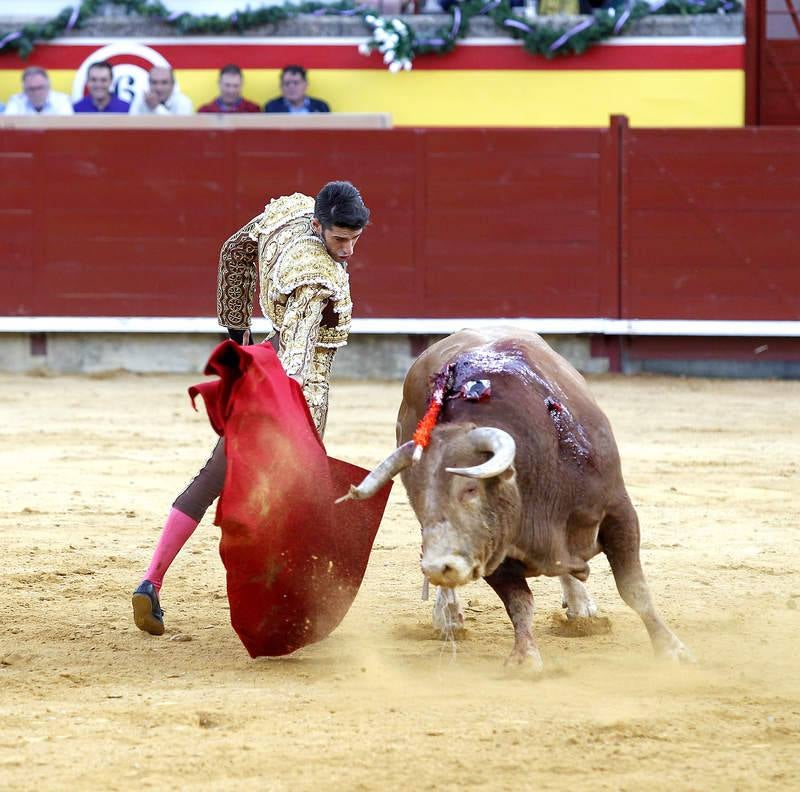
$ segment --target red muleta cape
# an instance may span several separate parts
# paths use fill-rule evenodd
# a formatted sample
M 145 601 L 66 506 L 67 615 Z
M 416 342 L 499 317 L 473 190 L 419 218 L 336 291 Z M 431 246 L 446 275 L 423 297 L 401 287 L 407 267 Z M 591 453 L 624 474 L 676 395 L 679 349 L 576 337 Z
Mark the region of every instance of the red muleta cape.
M 232 626 L 252 657 L 284 655 L 327 636 L 342 620 L 358 591 L 391 487 L 390 483 L 374 499 L 333 504 L 336 496 L 347 492 L 350 484 L 360 482 L 369 471 L 327 456 L 298 383 L 287 376 L 270 344 L 243 346 L 227 340 L 216 347 L 203 373 L 221 378 L 189 388 L 192 401 L 201 394 L 214 430 L 224 437 L 227 468 L 223 490 L 217 505 L 215 524 L 221 527 L 220 553 L 227 572 L 227 588 Z

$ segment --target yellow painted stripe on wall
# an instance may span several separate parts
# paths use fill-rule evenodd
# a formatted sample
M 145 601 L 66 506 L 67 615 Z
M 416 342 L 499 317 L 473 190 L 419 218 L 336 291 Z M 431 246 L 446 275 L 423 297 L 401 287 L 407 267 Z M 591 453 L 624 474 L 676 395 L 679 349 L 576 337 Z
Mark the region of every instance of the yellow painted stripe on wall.
M 725 70 L 483 71 L 414 71 L 395 75 L 375 70 L 314 70 L 308 93 L 326 100 L 335 111 L 391 113 L 395 125 L 438 126 L 606 126 L 611 114 L 625 114 L 633 126 L 736 127 L 744 125 L 744 100 L 745 78 L 743 70 Z M 179 70 L 176 74 L 182 89 L 198 106 L 216 96 L 217 71 L 210 70 Z M 246 71 L 245 96 L 261 104 L 278 94 L 278 70 L 251 70 Z M 73 71 L 56 69 L 50 73 L 54 89 L 71 93 Z M 19 91 L 19 75 L 0 73 L 0 98 Z

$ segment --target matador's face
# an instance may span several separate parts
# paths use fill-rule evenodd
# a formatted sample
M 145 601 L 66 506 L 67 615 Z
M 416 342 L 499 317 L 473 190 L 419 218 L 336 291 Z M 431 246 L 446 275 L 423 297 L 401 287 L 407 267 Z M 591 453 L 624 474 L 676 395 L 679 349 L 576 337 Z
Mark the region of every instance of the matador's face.
M 362 234 L 364 229 L 352 229 L 334 225 L 325 229 L 315 217 L 312 221 L 312 228 L 323 241 L 330 256 L 339 262 L 345 262 L 352 257 L 356 245 Z

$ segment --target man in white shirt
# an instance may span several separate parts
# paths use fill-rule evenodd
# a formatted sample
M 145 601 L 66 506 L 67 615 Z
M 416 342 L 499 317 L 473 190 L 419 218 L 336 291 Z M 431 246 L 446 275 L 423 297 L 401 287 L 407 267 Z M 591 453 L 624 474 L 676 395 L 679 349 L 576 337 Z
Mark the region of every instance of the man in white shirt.
M 137 96 L 130 107 L 130 114 L 185 115 L 190 115 L 194 113 L 194 108 L 190 99 L 179 91 L 175 85 L 174 74 L 171 68 L 159 66 L 154 66 L 149 73 L 149 90 Z
M 72 103 L 67 94 L 51 91 L 49 78 L 46 70 L 40 67 L 33 66 L 25 69 L 22 74 L 22 80 L 23 92 L 12 96 L 3 112 L 7 115 L 73 115 Z

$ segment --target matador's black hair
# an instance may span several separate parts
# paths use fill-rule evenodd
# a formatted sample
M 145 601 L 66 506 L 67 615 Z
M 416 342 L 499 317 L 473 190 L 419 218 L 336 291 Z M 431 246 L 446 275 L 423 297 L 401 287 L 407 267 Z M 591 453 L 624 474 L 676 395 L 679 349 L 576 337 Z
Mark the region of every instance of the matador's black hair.
M 365 205 L 358 190 L 350 182 L 342 181 L 334 181 L 325 185 L 316 197 L 314 215 L 324 228 L 335 226 L 356 230 L 363 228 L 368 224 L 370 215 L 369 209 Z

